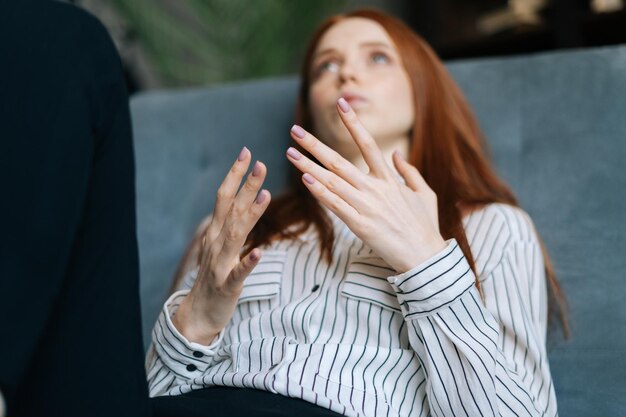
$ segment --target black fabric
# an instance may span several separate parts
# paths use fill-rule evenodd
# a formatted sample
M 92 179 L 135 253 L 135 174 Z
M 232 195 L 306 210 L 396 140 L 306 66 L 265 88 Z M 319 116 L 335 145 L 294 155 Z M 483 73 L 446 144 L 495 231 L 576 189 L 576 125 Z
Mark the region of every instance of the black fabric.
M 134 193 L 134 164 L 128 102 L 119 57 L 106 31 L 96 19 L 72 5 L 48 0 L 0 0 L 0 254 L 0 387 L 7 401 L 8 417 L 27 416 L 146 416 L 149 410 L 141 336 Z
M 194 391 L 178 396 L 168 396 L 158 397 L 150 399 L 155 417 L 295 417 L 331 417 L 341 415 L 299 399 L 290 398 L 260 390 L 224 387 L 213 387 Z

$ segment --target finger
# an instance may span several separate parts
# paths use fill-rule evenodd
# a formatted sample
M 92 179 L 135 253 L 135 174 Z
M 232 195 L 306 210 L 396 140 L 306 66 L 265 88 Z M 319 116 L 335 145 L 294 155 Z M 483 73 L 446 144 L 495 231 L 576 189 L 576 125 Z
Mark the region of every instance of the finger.
M 334 173 L 324 168 L 306 156 L 300 153 L 297 149 L 290 147 L 287 151 L 288 160 L 298 169 L 303 173 L 309 173 L 324 185 L 327 190 L 335 194 L 352 206 L 355 207 L 360 207 L 359 204 L 362 204 L 361 193 L 354 187 L 342 178 Z
M 331 192 L 319 181 L 309 173 L 305 173 L 302 177 L 302 181 L 309 190 L 318 201 L 330 210 L 347 225 L 351 229 L 355 226 L 360 216 L 359 212 L 345 201 L 335 194 Z
M 251 158 L 251 153 L 244 145 L 237 159 L 234 163 L 217 191 L 215 207 L 212 222 L 208 229 L 213 229 L 213 233 L 217 233 L 222 227 L 229 211 L 240 184 L 249 166 Z
M 233 290 L 240 288 L 242 284 L 259 262 L 261 258 L 262 254 L 259 248 L 254 248 L 248 255 L 241 259 L 241 260 L 233 269 L 228 277 L 226 284 Z
M 257 197 L 242 217 L 229 216 L 218 238 L 219 243 L 222 245 L 219 253 L 219 258 L 230 259 L 239 258 L 241 251 L 247 237 L 254 226 L 258 221 L 269 205 L 271 200 L 271 195 L 268 190 L 264 189 L 259 192 Z
M 338 112 L 342 121 L 355 141 L 361 152 L 365 161 L 373 175 L 382 178 L 391 176 L 389 168 L 384 159 L 382 152 L 375 140 L 361 123 L 356 114 L 347 101 L 343 97 L 338 100 L 337 105 Z
M 362 189 L 363 184 L 366 179 L 363 173 L 351 163 L 344 158 L 338 153 L 309 133 L 301 127 L 297 125 L 293 125 L 290 132 L 292 137 L 305 149 L 312 155 L 325 167 L 358 189 Z
M 236 248 L 240 249 L 250 231 L 262 213 L 258 203 L 255 208 L 254 202 L 257 198 L 262 203 L 266 203 L 265 198 L 269 192 L 260 193 L 259 191 L 266 176 L 266 168 L 264 164 L 257 160 L 254 165 L 252 171 L 247 178 L 234 200 L 220 233 L 222 245 L 229 236 L 226 256 L 231 256 L 231 251 Z M 240 242 L 241 238 L 241 234 L 243 234 L 243 241 Z
M 419 171 L 416 167 L 409 163 L 402 157 L 398 151 L 394 151 L 392 159 L 396 168 L 398 172 L 404 179 L 406 183 L 413 191 L 417 191 L 430 190 L 430 188 L 424 179 Z
M 245 182 L 237 194 L 233 201 L 230 212 L 227 216 L 232 216 L 236 219 L 245 215 L 256 198 L 266 177 L 267 168 L 261 161 L 256 161 L 251 172 L 248 176 Z

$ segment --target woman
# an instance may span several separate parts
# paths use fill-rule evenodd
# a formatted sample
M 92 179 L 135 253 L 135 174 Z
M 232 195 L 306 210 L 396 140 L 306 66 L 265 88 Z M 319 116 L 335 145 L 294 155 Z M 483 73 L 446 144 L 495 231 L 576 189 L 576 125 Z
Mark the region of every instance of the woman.
M 295 144 L 285 154 L 294 167 L 290 192 L 270 203 L 269 191 L 260 189 L 267 169 L 257 161 L 239 193 L 238 188 L 251 161 L 251 152 L 244 148 L 219 189 L 214 214 L 203 223 L 181 266 L 181 277 L 156 324 L 147 363 L 151 396 L 174 395 L 214 386 L 247 387 L 297 398 L 343 415 L 435 415 L 440 416 L 557 415 L 557 406 L 546 354 L 547 281 L 559 301 L 560 291 L 529 216 L 519 208 L 510 189 L 497 177 L 484 156 L 478 127 L 461 93 L 429 47 L 400 21 L 375 11 L 358 11 L 326 20 L 314 36 L 304 59 L 296 123 L 290 132 Z

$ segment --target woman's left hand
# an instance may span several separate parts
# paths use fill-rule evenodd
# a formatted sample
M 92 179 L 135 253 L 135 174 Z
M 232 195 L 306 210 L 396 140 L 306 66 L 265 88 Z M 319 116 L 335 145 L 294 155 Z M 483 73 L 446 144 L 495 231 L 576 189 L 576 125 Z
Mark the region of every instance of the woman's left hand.
M 303 182 L 317 200 L 330 210 L 350 228 L 354 234 L 399 273 L 412 269 L 445 248 L 446 244 L 439 231 L 437 208 L 437 197 L 416 168 L 408 163 L 396 152 L 392 158 L 397 171 L 406 180 L 406 185 L 397 179 L 391 168 L 384 160 L 383 154 L 373 138 L 360 122 L 354 111 L 349 106 L 343 106 L 348 110 L 344 112 L 338 104 L 337 109 L 343 122 L 358 146 L 370 171 L 365 173 L 299 126 L 294 125 L 291 131 L 292 137 L 324 166 L 321 166 L 292 148 L 287 151 L 288 160 L 303 172 Z

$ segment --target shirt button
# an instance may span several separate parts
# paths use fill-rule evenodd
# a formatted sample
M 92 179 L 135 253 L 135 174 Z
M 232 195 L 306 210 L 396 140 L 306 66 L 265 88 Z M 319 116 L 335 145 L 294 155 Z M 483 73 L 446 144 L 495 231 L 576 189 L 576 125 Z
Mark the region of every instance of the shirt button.
M 205 355 L 202 352 L 198 351 L 194 351 L 193 354 L 194 357 L 199 358 L 201 358 Z
M 195 365 L 191 364 L 190 364 L 186 366 L 186 370 L 189 372 L 193 372 L 197 370 L 197 367 Z
M 312 292 L 315 292 L 321 287 L 317 284 L 312 287 Z

